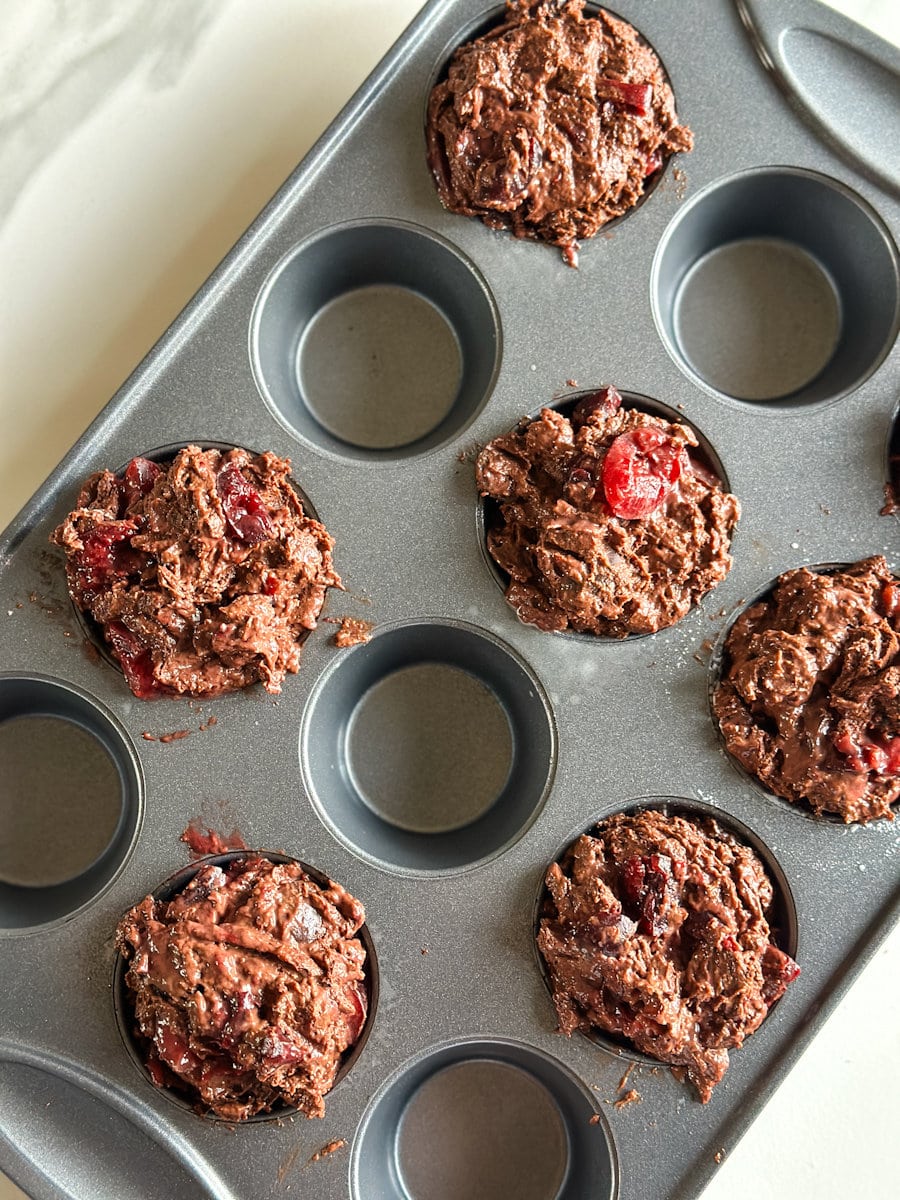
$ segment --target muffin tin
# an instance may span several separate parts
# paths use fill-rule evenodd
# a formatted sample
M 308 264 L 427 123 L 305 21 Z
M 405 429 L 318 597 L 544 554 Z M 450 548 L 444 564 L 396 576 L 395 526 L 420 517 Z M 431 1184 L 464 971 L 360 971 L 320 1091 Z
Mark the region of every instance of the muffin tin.
M 428 5 L 315 149 L 0 541 L 0 711 L 4 720 L 66 720 L 86 732 L 80 753 L 105 756 L 121 783 L 119 818 L 104 850 L 66 879 L 66 849 L 46 798 L 47 848 L 58 873 L 0 885 L 0 966 L 5 981 L 0 1066 L 0 1165 L 36 1195 L 279 1196 L 318 1148 L 346 1140 L 303 1178 L 321 1197 L 402 1198 L 428 1175 L 446 1198 L 477 1193 L 454 1173 L 467 1146 L 489 1195 L 656 1198 L 695 1196 L 896 919 L 897 834 L 889 821 L 858 829 L 814 820 L 750 786 L 722 755 L 706 706 L 708 651 L 727 615 L 791 566 L 885 554 L 897 568 L 897 521 L 879 516 L 896 385 L 900 208 L 892 179 L 791 110 L 789 74 L 769 77 L 744 26 L 764 6 L 687 3 L 675 9 L 636 0 L 622 12 L 658 50 L 698 147 L 673 163 L 641 209 L 583 247 L 576 272 L 551 248 L 520 242 L 440 209 L 425 163 L 422 123 L 428 85 L 451 50 L 498 10 L 472 0 Z M 226 832 L 237 825 L 247 845 L 299 856 L 363 900 L 380 967 L 380 1002 L 366 1047 L 330 1097 L 323 1122 L 281 1119 L 232 1129 L 181 1110 L 138 1074 L 117 1032 L 113 998 L 113 933 L 118 916 L 185 862 L 179 835 L 195 816 Z M 90 471 L 189 440 L 270 448 L 293 459 L 296 479 L 333 536 L 346 593 L 330 593 L 326 614 L 374 621 L 371 642 L 339 652 L 326 623 L 307 640 L 301 669 L 275 698 L 258 689 L 208 702 L 136 701 L 81 627 L 67 598 L 61 557 L 46 542 Z M 799 978 L 740 1052 L 706 1107 L 662 1067 L 637 1066 L 629 1078 L 642 1102 L 612 1109 L 629 1056 L 558 1034 L 533 947 L 533 913 L 544 870 L 575 830 L 659 794 L 714 808 L 764 846 L 794 901 Z M 471 463 L 473 449 L 567 391 L 569 379 L 586 388 L 609 382 L 672 407 L 703 431 L 743 506 L 730 577 L 673 629 L 617 643 L 544 634 L 517 623 L 483 560 Z M 805 335 L 800 361 L 788 340 L 771 349 L 792 390 L 742 374 L 709 350 L 721 319 L 742 320 L 707 300 L 724 276 L 742 281 L 735 295 L 751 314 L 776 281 Z M 898 55 L 834 15 L 798 2 L 778 47 L 806 67 L 816 37 L 842 48 L 857 113 L 871 85 L 859 55 L 900 76 Z M 749 250 L 736 265 L 728 256 L 735 237 Z

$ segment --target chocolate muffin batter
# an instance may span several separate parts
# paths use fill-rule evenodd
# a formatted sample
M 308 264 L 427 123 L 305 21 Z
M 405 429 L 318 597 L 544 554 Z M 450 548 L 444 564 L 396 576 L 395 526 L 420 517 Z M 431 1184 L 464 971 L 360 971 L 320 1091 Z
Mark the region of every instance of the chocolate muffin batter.
M 223 452 L 188 446 L 163 466 L 143 458 L 133 459 L 120 477 L 107 470 L 91 475 L 79 493 L 77 505 L 50 538 L 66 551 L 68 588 L 74 602 L 100 626 L 134 694 L 143 699 L 169 693 L 200 697 L 240 689 L 260 680 L 269 692 L 278 693 L 286 673 L 298 671 L 303 639 L 315 626 L 328 586 L 342 586 L 332 564 L 333 540 L 321 524 L 307 516 L 290 481 L 290 461 L 268 452 L 256 456 L 241 448 Z
M 890 807 L 900 799 L 900 583 L 892 576 L 884 557 L 876 556 L 829 574 L 802 568 L 784 573 L 770 594 L 737 618 L 725 642 L 722 678 L 714 694 L 713 708 L 729 752 L 770 791 L 788 800 L 809 805 L 816 814 L 836 813 L 846 822 L 864 822 L 893 815 Z
M 673 95 L 657 57 L 632 26 L 604 11 L 585 18 L 580 0 L 508 0 L 505 20 L 493 30 L 456 50 L 445 79 L 435 87 L 429 101 L 426 130 L 429 162 L 442 204 L 453 212 L 479 217 L 489 226 L 560 246 L 569 265 L 577 266 L 577 239 L 593 237 L 606 223 L 633 208 L 670 153 L 692 149 L 692 132 L 678 123 Z
M 250 853 L 224 866 L 203 865 L 184 890 L 167 903 L 148 896 L 124 916 L 117 927 L 116 946 L 130 964 L 124 978 L 134 1006 L 135 1032 L 154 1083 L 180 1091 L 202 1111 L 235 1122 L 285 1103 L 314 1118 L 324 1115 L 323 1097 L 332 1087 L 344 1052 L 357 1041 L 366 1019 L 365 950 L 355 935 L 366 920 L 362 905 L 334 882 L 321 889 L 296 863 L 278 864 Z
M 480 493 L 496 502 L 487 513 L 487 546 L 493 559 L 510 578 L 505 595 L 521 620 L 545 630 L 570 630 L 612 637 L 654 632 L 680 620 L 692 605 L 726 576 L 731 566 L 730 539 L 741 509 L 699 456 L 693 430 L 638 410 L 622 408 L 620 394 L 612 386 L 580 398 L 570 419 L 549 408 L 488 444 L 478 457 L 475 476 Z
M 582 836 L 546 874 L 547 895 L 537 941 L 548 968 L 561 1033 L 604 1031 L 627 1039 L 638 1050 L 668 1064 L 691 1081 L 704 1104 L 728 1068 L 729 1052 L 757 1029 L 800 969 L 774 942 L 768 919 L 773 900 L 773 887 L 757 855 L 710 819 L 689 819 L 651 810 L 608 818 L 589 836 Z

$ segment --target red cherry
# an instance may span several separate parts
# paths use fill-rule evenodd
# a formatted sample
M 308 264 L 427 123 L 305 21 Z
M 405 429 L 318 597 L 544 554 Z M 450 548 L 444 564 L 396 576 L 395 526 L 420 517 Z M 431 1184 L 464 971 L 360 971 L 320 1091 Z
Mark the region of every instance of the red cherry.
M 365 1023 L 367 1012 L 367 1002 L 366 997 L 359 984 L 354 984 L 349 991 L 349 996 L 353 1004 L 353 1013 L 345 1015 L 345 1019 L 347 1026 L 347 1041 L 348 1047 L 356 1042 Z
M 770 943 L 763 953 L 761 964 L 763 979 L 762 995 L 769 1007 L 781 997 L 789 984 L 799 976 L 801 972 L 799 965 L 785 953 Z
M 106 635 L 114 654 L 121 666 L 127 683 L 134 695 L 141 699 L 148 699 L 162 694 L 166 691 L 157 681 L 153 673 L 152 659 L 149 651 L 135 634 L 120 622 L 111 622 L 106 627 Z
M 138 529 L 138 523 L 133 520 L 101 522 L 84 535 L 82 548 L 72 555 L 70 573 L 76 600 L 81 603 L 86 596 L 95 595 L 109 587 L 116 578 L 121 578 L 140 570 L 145 560 L 140 554 L 132 549 L 130 542 L 131 535 Z
M 618 436 L 610 446 L 603 464 L 602 479 L 605 497 L 614 514 L 624 520 L 646 517 L 652 514 L 660 507 L 685 466 L 685 458 L 682 448 L 663 432 L 652 426 L 643 426 Z
M 881 594 L 881 600 L 885 615 L 889 622 L 896 624 L 900 618 L 900 584 L 892 583 L 886 583 L 883 588 Z
M 221 501 L 225 518 L 234 535 L 249 545 L 255 545 L 273 536 L 274 529 L 272 519 L 258 492 L 244 477 L 235 463 L 229 462 L 218 474 L 216 481 L 216 491 Z
M 630 109 L 640 116 L 645 116 L 649 114 L 652 100 L 652 84 L 637 84 L 603 78 L 599 82 L 598 93 L 621 107 Z
M 151 490 L 156 479 L 162 473 L 162 469 L 154 462 L 142 457 L 136 457 L 130 461 L 125 469 L 122 481 L 122 487 L 127 509 L 134 503 Z

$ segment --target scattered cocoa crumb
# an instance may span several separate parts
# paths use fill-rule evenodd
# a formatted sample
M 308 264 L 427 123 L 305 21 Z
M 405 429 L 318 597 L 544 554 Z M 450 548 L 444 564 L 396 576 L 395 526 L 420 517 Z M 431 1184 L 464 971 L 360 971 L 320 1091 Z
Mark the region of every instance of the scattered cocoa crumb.
M 566 380 L 566 386 L 573 388 L 577 386 L 577 381 L 571 378 Z
M 24 603 L 22 601 L 18 601 L 15 606 L 17 609 L 21 609 L 24 607 Z
M 346 1140 L 342 1138 L 330 1141 L 310 1157 L 307 1165 L 317 1162 L 331 1155 L 342 1148 L 346 1145 Z
M 675 406 L 678 410 L 683 412 L 685 407 L 683 403 L 679 403 Z
M 142 738 L 147 741 L 152 742 L 157 742 L 157 737 L 148 731 L 142 731 Z
M 334 645 L 339 648 L 346 648 L 358 644 L 369 642 L 375 623 L 358 618 L 345 616 L 341 618 L 323 618 L 324 622 L 340 626 L 332 639 Z
M 721 1164 L 725 1157 L 726 1151 L 722 1148 L 717 1151 L 714 1156 L 714 1159 L 717 1164 Z
M 621 1110 L 630 1105 L 641 1102 L 642 1098 L 638 1092 L 632 1088 L 627 1091 L 624 1095 L 615 1101 L 614 1106 L 617 1110 Z
M 884 486 L 884 493 L 885 503 L 880 511 L 880 515 L 894 515 L 900 513 L 900 500 L 898 497 L 897 491 L 892 483 L 886 483 Z
M 421 953 L 423 956 L 427 956 L 429 954 L 429 950 L 427 946 L 423 946 L 421 949 Z
M 588 1124 L 595 1125 L 599 1124 L 600 1119 L 599 1114 L 594 1113 L 591 1117 Z
M 629 1078 L 637 1063 L 631 1063 L 622 1076 L 618 1085 L 618 1090 L 621 1091 L 625 1089 Z
M 827 516 L 831 516 L 831 508 L 824 504 L 820 503 L 819 508 L 822 513 Z
M 217 718 L 215 715 L 211 715 L 205 723 L 201 723 L 198 731 L 205 732 L 217 725 Z
M 213 854 L 221 854 L 231 850 L 246 850 L 247 846 L 237 827 L 227 835 L 221 834 L 203 823 L 202 818 L 194 816 L 180 836 L 180 840 L 188 846 L 192 858 L 198 858 Z
M 157 740 L 162 743 L 167 744 L 171 742 L 182 740 L 190 735 L 192 731 L 187 729 L 169 732 L 159 736 Z
M 698 653 L 694 652 L 692 656 L 694 660 L 702 665 L 705 661 L 703 657 Z
M 675 193 L 677 201 L 681 201 L 685 198 L 687 187 L 687 176 L 682 167 L 675 167 L 673 170 L 673 176 L 675 184 Z

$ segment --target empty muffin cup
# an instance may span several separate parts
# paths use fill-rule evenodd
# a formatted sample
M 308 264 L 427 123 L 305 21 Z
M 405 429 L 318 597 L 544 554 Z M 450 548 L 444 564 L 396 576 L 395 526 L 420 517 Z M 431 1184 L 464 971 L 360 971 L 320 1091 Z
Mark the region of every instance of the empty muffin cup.
M 499 366 L 501 343 L 500 317 L 490 292 L 478 269 L 451 244 L 430 231 L 398 220 L 356 221 L 321 231 L 294 248 L 276 265 L 259 293 L 250 324 L 250 356 L 257 387 L 273 414 L 290 433 L 329 453 L 365 461 L 394 460 L 426 453 L 454 438 L 471 422 L 489 398 Z
M 434 1046 L 400 1068 L 382 1086 L 370 1104 L 357 1131 L 351 1154 L 351 1194 L 354 1200 L 488 1200 L 514 1196 L 519 1200 L 614 1200 L 618 1190 L 618 1168 L 613 1138 L 597 1103 L 583 1083 L 558 1061 L 531 1046 L 513 1040 L 474 1038 Z
M 32 931 L 71 917 L 102 894 L 121 872 L 135 845 L 143 815 L 143 781 L 139 762 L 127 734 L 112 714 L 72 685 L 40 676 L 4 674 L 0 676 L 0 837 L 0 934 Z
M 579 1032 L 610 1053 L 655 1066 L 661 1062 L 684 1068 L 705 1102 L 729 1063 L 721 1048 L 742 1045 L 797 974 L 797 917 L 790 886 L 777 858 L 751 829 L 722 810 L 688 798 L 647 796 L 599 818 L 583 833 L 602 842 L 600 847 L 584 843 L 576 830 L 557 854 L 538 891 L 534 916 L 535 944 L 539 969 L 556 1008 L 561 1033 Z M 703 984 L 718 972 L 724 980 L 746 980 L 746 1003 L 729 991 L 729 1005 L 711 1005 Z M 667 851 L 674 846 L 688 851 L 686 858 Z M 582 946 L 582 957 L 572 954 L 573 942 Z
M 466 870 L 491 860 L 521 837 L 539 814 L 550 788 L 556 764 L 556 732 L 547 697 L 529 667 L 511 648 L 484 631 L 459 622 L 420 621 L 380 628 L 370 641 L 337 658 L 316 683 L 301 720 L 300 757 L 305 785 L 320 819 L 347 848 L 374 865 L 403 874 L 446 874 Z
M 370 1035 L 379 996 L 378 958 L 358 901 L 313 867 L 278 852 L 239 850 L 205 857 L 177 871 L 121 920 L 113 976 L 115 1020 L 129 1056 L 142 1075 L 178 1107 L 214 1121 L 254 1123 L 296 1115 L 323 1116 L 323 1099 L 351 1072 Z M 142 997 L 144 1021 L 156 1030 L 151 1039 L 138 1026 L 135 995 L 125 979 L 130 968 L 149 984 Z M 188 908 L 173 949 L 159 931 L 181 916 L 155 907 L 181 898 Z M 293 873 L 284 881 L 272 875 L 268 864 L 289 866 Z M 236 914 L 218 941 L 214 931 L 232 907 Z M 203 906 L 211 892 L 216 892 L 217 911 L 211 918 Z M 273 887 L 294 888 L 296 893 L 278 903 Z M 320 959 L 307 947 L 324 940 L 329 942 Z M 152 958 L 145 958 L 147 930 L 152 930 Z M 319 995 L 306 996 L 312 978 L 317 980 Z M 318 895 L 305 893 L 304 874 Z M 322 1085 L 327 1066 L 333 1072 L 330 1084 Z M 146 971 L 160 972 L 158 983 Z M 333 1054 L 347 1044 L 335 1062 Z
M 864 200 L 838 181 L 802 168 L 763 166 L 714 182 L 685 205 L 666 231 L 656 251 L 651 276 L 651 299 L 657 328 L 669 354 L 691 380 L 718 396 L 781 412 L 839 399 L 855 389 L 876 370 L 891 348 L 900 325 L 900 281 L 897 251 L 887 227 Z
M 573 427 L 542 424 L 541 409 L 486 446 L 476 461 L 476 526 L 484 562 L 519 619 L 546 632 L 587 642 L 615 644 L 665 630 L 682 619 L 730 570 L 730 547 L 739 513 L 722 461 L 707 438 L 677 410 L 648 396 L 608 387 L 571 392 L 544 407 L 566 419 Z M 639 427 L 635 419 L 619 420 L 630 412 L 645 413 L 690 430 L 698 445 L 682 444 L 681 434 L 674 441 L 663 427 Z M 672 544 L 681 536 L 682 559 L 673 566 Z M 525 431 L 533 422 L 541 435 L 530 442 Z M 591 438 L 578 449 L 582 428 Z
M 900 581 L 880 555 L 851 564 L 813 564 L 782 573 L 731 617 L 719 634 L 710 657 L 708 683 L 711 716 L 721 747 L 738 773 L 765 797 L 790 806 L 800 815 L 838 823 L 867 822 L 890 816 L 900 797 L 900 731 L 890 703 L 897 690 L 890 680 L 900 659 L 896 649 L 900 617 Z

